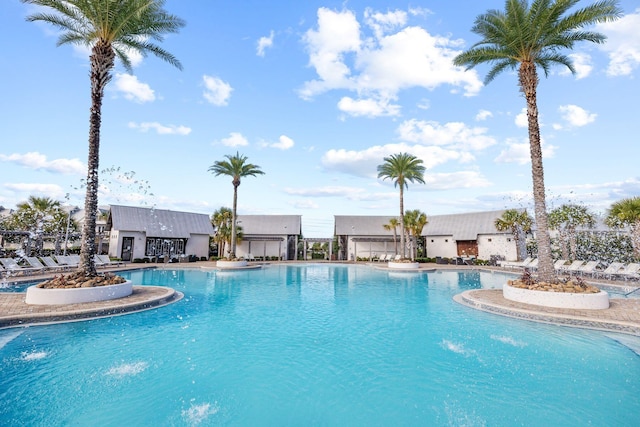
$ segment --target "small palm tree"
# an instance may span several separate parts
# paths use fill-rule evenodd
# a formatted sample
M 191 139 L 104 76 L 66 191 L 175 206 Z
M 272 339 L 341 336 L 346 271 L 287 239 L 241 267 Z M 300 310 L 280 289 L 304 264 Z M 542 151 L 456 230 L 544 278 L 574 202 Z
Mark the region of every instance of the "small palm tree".
M 394 247 L 394 254 L 397 255 L 398 253 L 397 231 L 397 228 L 399 224 L 399 222 L 397 218 L 391 218 L 388 223 L 383 225 L 383 228 L 388 231 L 393 231 Z
M 634 197 L 632 198 L 623 199 L 615 203 L 613 203 L 607 213 L 606 222 L 609 226 L 617 227 L 626 225 L 630 227 L 631 233 L 631 238 L 634 250 L 634 255 L 636 258 L 640 258 L 640 197 Z
M 521 258 L 521 255 L 523 243 L 521 240 L 523 238 L 523 234 L 531 231 L 533 223 L 533 219 L 529 215 L 526 210 L 509 209 L 504 211 L 501 217 L 496 219 L 494 223 L 496 230 L 501 232 L 510 231 L 513 235 L 517 250 L 516 258 L 518 262 Z
M 241 155 L 237 152 L 235 156 L 229 155 L 224 155 L 227 160 L 217 161 L 207 169 L 216 176 L 225 175 L 232 177 L 232 183 L 234 188 L 231 227 L 231 247 L 229 257 L 233 260 L 236 256 L 237 230 L 237 191 L 243 177 L 261 175 L 265 173 L 256 165 L 247 162 L 248 157 Z
M 591 228 L 595 225 L 595 216 L 589 212 L 589 209 L 585 206 L 573 204 L 565 204 L 553 210 L 549 214 L 549 225 L 552 229 L 556 229 L 559 233 L 562 256 L 565 259 L 575 259 L 577 251 L 577 241 L 576 228 L 585 226 Z
M 30 231 L 36 239 L 36 254 L 41 256 L 44 242 L 43 239 L 45 233 L 54 232 L 54 221 L 56 213 L 61 210 L 61 203 L 50 198 L 46 197 L 29 196 L 28 201 L 17 205 L 17 209 L 14 215 L 16 225 L 24 230 Z M 31 255 L 31 248 L 29 244 L 26 248 L 27 256 Z
M 130 55 L 137 52 L 145 56 L 150 53 L 181 69 L 181 64 L 175 57 L 150 40 L 162 41 L 164 34 L 178 32 L 185 24 L 182 20 L 164 10 L 165 0 L 20 0 L 24 3 L 31 4 L 53 10 L 34 14 L 27 17 L 27 21 L 41 21 L 52 25 L 62 32 L 58 40 L 58 45 L 73 44 L 91 47 L 90 64 L 91 98 L 87 181 L 86 182 L 85 217 L 82 234 L 80 271 L 86 276 L 97 276 L 94 257 L 96 253 L 96 220 L 98 212 L 98 182 L 100 135 L 102 105 L 105 88 L 111 80 L 116 56 L 128 71 L 132 71 Z
M 572 49 L 576 42 L 584 41 L 603 43 L 607 38 L 603 35 L 583 28 L 598 23 L 612 21 L 623 15 L 615 0 L 602 0 L 584 8 L 568 12 L 579 0 L 534 0 L 531 4 L 526 0 L 505 0 L 505 11 L 491 10 L 477 17 L 471 30 L 483 38 L 454 59 L 454 64 L 471 68 L 484 63 L 493 64 L 485 79 L 487 84 L 504 70 L 517 68 L 520 89 L 524 94 L 527 105 L 528 128 L 532 169 L 533 192 L 537 233 L 539 265 L 538 270 L 540 281 L 551 281 L 555 279 L 546 211 L 545 190 L 537 100 L 537 90 L 538 80 L 537 67 L 541 67 L 547 77 L 551 65 L 558 64 L 563 65 L 576 74 L 570 57 L 561 52 L 565 49 Z
M 399 153 L 384 158 L 384 163 L 377 166 L 378 178 L 382 178 L 383 180 L 390 179 L 394 181 L 394 186 L 399 187 L 400 191 L 400 234 L 401 238 L 400 243 L 402 258 L 405 258 L 405 236 L 404 213 L 404 188 L 408 188 L 408 182 L 416 182 L 424 184 L 424 173 L 426 169 L 423 165 L 423 161 L 415 156 L 407 153 Z
M 424 227 L 428 222 L 426 214 L 417 209 L 415 210 L 410 210 L 405 212 L 405 227 L 407 231 L 407 235 L 411 242 L 411 258 L 415 259 L 417 252 L 417 239 L 421 234 Z

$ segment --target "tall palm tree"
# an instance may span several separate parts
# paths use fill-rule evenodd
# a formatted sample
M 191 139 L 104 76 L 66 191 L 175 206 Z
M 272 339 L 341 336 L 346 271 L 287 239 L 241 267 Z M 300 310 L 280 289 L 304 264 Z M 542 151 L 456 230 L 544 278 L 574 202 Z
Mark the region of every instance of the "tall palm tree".
M 545 189 L 537 102 L 538 66 L 548 76 L 551 64 L 565 65 L 575 75 L 572 59 L 561 51 L 565 49 L 572 49 L 576 42 L 585 41 L 603 43 L 606 39 L 605 35 L 583 28 L 598 23 L 612 21 L 623 15 L 616 0 L 602 0 L 581 9 L 570 11 L 580 0 L 534 0 L 531 4 L 526 0 L 505 0 L 505 11 L 490 10 L 476 18 L 472 31 L 483 38 L 468 50 L 458 55 L 454 60 L 455 65 L 471 68 L 488 62 L 492 67 L 485 79 L 485 84 L 493 80 L 498 74 L 507 69 L 518 70 L 519 87 L 526 99 L 536 225 L 537 233 L 539 265 L 538 270 L 540 281 L 551 281 L 555 279 L 546 211 Z
M 585 226 L 590 228 L 594 226 L 595 222 L 595 216 L 589 212 L 589 209 L 585 206 L 574 204 L 565 204 L 551 211 L 548 216 L 550 228 L 558 230 L 563 259 L 575 259 L 577 251 L 577 239 L 576 230 L 578 227 Z
M 265 173 L 256 165 L 247 162 L 248 157 L 241 155 L 237 152 L 235 156 L 229 155 L 224 155 L 227 160 L 217 161 L 207 169 L 216 176 L 223 175 L 231 176 L 234 189 L 232 210 L 231 233 L 231 248 L 229 256 L 231 260 L 236 257 L 237 229 L 237 191 L 243 177 L 261 175 Z
M 411 239 L 411 258 L 415 259 L 417 252 L 417 239 L 421 234 L 424 227 L 428 222 L 426 214 L 417 209 L 415 210 L 410 210 L 405 212 L 405 228 L 406 228 L 408 237 Z
M 516 257 L 517 262 L 521 259 L 521 251 L 523 234 L 531 231 L 533 223 L 533 219 L 529 215 L 526 210 L 509 209 L 504 211 L 501 217 L 496 219 L 494 223 L 496 230 L 501 232 L 510 231 L 513 235 L 517 250 Z
M 90 64 L 91 101 L 89 129 L 88 169 L 86 182 L 85 215 L 82 233 L 80 270 L 88 277 L 97 276 L 94 258 L 96 251 L 96 221 L 98 201 L 98 182 L 100 135 L 102 107 L 105 87 L 111 80 L 116 56 L 120 60 L 127 71 L 132 72 L 130 54 L 137 53 L 146 56 L 151 53 L 181 70 L 181 65 L 178 59 L 151 41 L 162 41 L 165 34 L 176 33 L 185 25 L 184 21 L 164 10 L 165 0 L 20 0 L 24 3 L 45 7 L 50 10 L 33 14 L 27 17 L 28 22 L 41 21 L 52 25 L 62 32 L 56 45 L 74 44 L 91 47 Z
M 634 250 L 634 254 L 636 258 L 640 258 L 640 197 L 633 197 L 631 198 L 623 199 L 617 202 L 613 203 L 607 213 L 606 221 L 609 226 L 622 226 L 626 225 L 630 227 L 632 242 Z
M 390 179 L 394 181 L 394 186 L 399 187 L 400 191 L 400 238 L 401 256 L 405 259 L 405 236 L 404 213 L 404 203 L 403 199 L 404 193 L 404 187 L 408 188 L 408 182 L 416 182 L 424 184 L 424 173 L 426 169 L 423 165 L 423 161 L 415 156 L 408 153 L 399 153 L 384 158 L 384 163 L 377 166 L 378 178 L 383 178 L 383 180 Z
M 399 222 L 397 218 L 391 218 L 388 223 L 383 225 L 383 228 L 388 231 L 393 231 L 394 247 L 394 254 L 397 255 L 398 253 L 397 231 L 397 228 L 399 224 Z

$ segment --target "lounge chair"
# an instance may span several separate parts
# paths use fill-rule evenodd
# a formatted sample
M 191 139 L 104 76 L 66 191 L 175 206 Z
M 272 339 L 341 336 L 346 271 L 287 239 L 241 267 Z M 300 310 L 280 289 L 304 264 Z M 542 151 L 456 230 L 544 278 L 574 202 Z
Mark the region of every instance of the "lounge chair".
M 539 261 L 538 258 L 536 258 L 526 265 L 519 267 L 522 268 L 525 270 L 529 270 L 529 269 L 533 270 L 537 270 Z
M 251 253 L 247 253 L 245 257 L 246 260 L 249 261 L 255 261 L 255 257 Z
M 383 254 L 378 258 L 378 262 L 383 262 L 388 260 L 388 256 L 385 252 L 385 254 Z
M 388 259 L 388 261 L 398 261 L 402 259 L 402 255 L 398 254 L 399 255 L 395 255 L 395 257 L 392 258 L 394 259 Z
M 45 265 L 36 257 L 26 257 L 27 262 L 29 263 L 31 267 L 42 270 L 42 271 L 49 270 L 58 270 L 62 269 L 59 266 L 56 268 L 49 267 Z
M 116 261 L 112 261 L 109 257 L 108 255 L 96 255 L 101 261 L 102 265 L 107 266 L 117 266 L 124 265 L 124 262 Z
M 611 262 L 605 269 L 598 273 L 598 276 L 604 277 L 608 279 L 612 279 L 616 273 L 620 272 L 623 268 L 625 264 L 618 262 Z
M 0 262 L 4 267 L 7 271 L 12 272 L 23 274 L 34 274 L 39 272 L 43 272 L 44 270 L 43 268 L 27 267 L 22 266 L 17 263 L 14 258 L 0 258 Z
M 580 268 L 586 263 L 582 260 L 574 260 L 571 264 L 561 271 L 568 274 L 578 273 L 580 270 Z
M 589 274 L 589 275 L 593 276 L 597 273 L 597 269 L 600 264 L 600 261 L 588 261 L 580 267 L 577 271 L 580 275 L 585 275 Z
M 64 264 L 58 264 L 53 258 L 49 256 L 46 256 L 41 258 L 42 261 L 47 269 L 56 270 L 66 270 L 71 268 L 71 266 Z
M 566 263 L 567 263 L 567 260 L 563 259 L 558 259 L 560 260 L 555 261 L 554 266 L 555 271 L 559 273 L 563 271 L 568 267 Z
M 629 279 L 635 280 L 640 279 L 640 264 L 636 263 L 630 263 L 625 267 L 613 275 L 623 277 L 625 281 Z
M 526 259 L 520 262 L 516 261 L 505 261 L 499 262 L 499 265 L 505 268 L 512 268 L 525 267 L 530 264 L 533 260 L 533 258 L 531 257 L 527 257 Z

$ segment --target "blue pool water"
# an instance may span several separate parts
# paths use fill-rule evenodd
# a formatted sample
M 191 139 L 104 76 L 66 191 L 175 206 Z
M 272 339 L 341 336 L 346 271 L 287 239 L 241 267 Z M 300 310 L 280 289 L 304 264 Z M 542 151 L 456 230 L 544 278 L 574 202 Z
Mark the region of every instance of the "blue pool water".
M 277 426 L 285 425 L 419 426 L 631 426 L 640 425 L 640 357 L 622 343 L 636 338 L 513 320 L 473 310 L 452 302 L 452 296 L 467 289 L 500 287 L 506 276 L 484 272 L 405 273 L 382 271 L 364 266 L 309 265 L 271 266 L 260 270 L 236 272 L 189 270 L 148 270 L 125 273 L 137 284 L 170 286 L 186 294 L 182 301 L 159 309 L 101 320 L 0 331 L 0 424 L 22 426 L 94 425 L 109 426 L 201 426 L 220 425 Z

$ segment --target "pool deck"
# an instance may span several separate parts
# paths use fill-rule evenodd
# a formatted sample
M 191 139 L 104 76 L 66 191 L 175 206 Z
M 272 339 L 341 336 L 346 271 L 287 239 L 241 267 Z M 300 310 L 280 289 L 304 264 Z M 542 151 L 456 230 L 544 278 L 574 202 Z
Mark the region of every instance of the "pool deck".
M 502 290 L 494 289 L 478 289 L 466 291 L 453 297 L 456 302 L 471 308 L 495 314 L 524 320 L 568 326 L 617 332 L 640 336 L 640 299 L 610 299 L 610 309 L 596 310 L 561 309 L 526 304 L 507 300 L 502 296 Z M 179 301 L 182 297 L 181 293 L 165 287 L 147 286 L 134 286 L 132 295 L 120 299 L 80 304 L 60 305 L 29 305 L 25 303 L 25 293 L 0 293 L 0 329 L 10 327 L 21 327 L 33 325 L 85 320 L 137 312 L 160 307 Z M 130 264 L 126 266 L 99 270 L 113 272 L 144 268 L 164 268 L 171 269 L 211 267 L 216 263 L 206 262 L 169 264 L 165 265 L 147 264 Z M 469 270 L 482 267 L 451 265 L 421 264 L 419 271 L 431 271 L 435 269 Z M 588 280 L 589 282 L 608 286 L 639 287 L 639 283 L 629 283 Z M 53 275 L 45 274 L 12 278 L 11 281 L 31 281 L 42 280 Z M 503 268 L 494 271 L 506 272 Z M 380 267 L 373 262 L 373 266 Z

